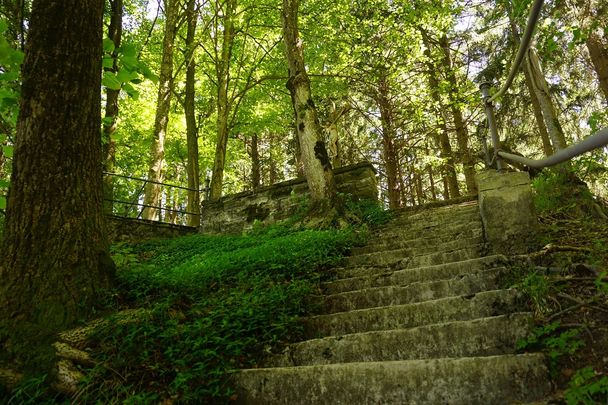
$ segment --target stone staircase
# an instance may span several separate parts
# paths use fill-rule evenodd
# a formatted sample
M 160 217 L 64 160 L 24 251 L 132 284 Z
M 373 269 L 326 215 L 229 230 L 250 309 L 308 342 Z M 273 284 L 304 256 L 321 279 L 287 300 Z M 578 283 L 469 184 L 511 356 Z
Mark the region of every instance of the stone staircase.
M 528 403 L 545 399 L 551 389 L 544 357 L 539 354 L 515 354 L 516 340 L 526 336 L 531 327 L 532 315 L 524 311 L 518 291 L 500 289 L 500 278 L 506 272 L 504 256 L 485 256 L 485 244 L 477 202 L 468 202 L 414 213 L 399 212 L 392 222 L 379 231 L 368 245 L 354 250 L 341 268 L 336 269 L 337 279 L 323 284 L 320 315 L 304 319 L 307 340 L 288 346 L 282 354 L 270 357 L 260 368 L 243 370 L 235 375 L 239 404 L 493 404 Z

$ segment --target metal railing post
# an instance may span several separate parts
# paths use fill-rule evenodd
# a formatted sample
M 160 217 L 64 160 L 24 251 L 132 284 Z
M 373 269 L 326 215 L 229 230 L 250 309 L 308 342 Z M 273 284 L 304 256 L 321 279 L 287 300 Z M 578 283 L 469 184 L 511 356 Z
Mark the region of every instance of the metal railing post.
M 496 162 L 496 166 L 499 171 L 503 169 L 502 160 L 498 154 L 498 151 L 500 151 L 500 141 L 499 136 L 496 125 L 491 98 L 490 93 L 489 95 L 490 83 L 488 82 L 484 82 L 480 84 L 480 89 L 482 94 L 485 111 L 487 119 L 487 123 L 491 136 L 493 146 L 494 150 L 494 159 Z

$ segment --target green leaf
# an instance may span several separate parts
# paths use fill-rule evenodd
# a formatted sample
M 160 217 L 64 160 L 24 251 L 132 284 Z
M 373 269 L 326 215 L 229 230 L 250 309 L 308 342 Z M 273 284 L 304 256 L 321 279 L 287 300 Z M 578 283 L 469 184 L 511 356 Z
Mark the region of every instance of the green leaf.
M 102 84 L 106 87 L 113 90 L 120 90 L 121 88 L 121 83 L 113 72 L 109 72 L 107 71 L 103 73 L 103 75 Z
M 4 156 L 9 157 L 7 158 L 12 158 L 13 156 L 13 146 L 7 145 L 9 146 L 3 146 L 2 149 Z
M 102 119 L 102 123 L 104 126 L 108 126 L 112 125 L 113 121 L 114 121 L 114 117 L 105 117 L 103 118 Z
M 0 196 L 0 210 L 5 210 L 7 206 L 7 201 L 5 196 Z
M 145 64 L 141 62 L 139 64 L 139 70 L 143 75 L 146 79 L 151 80 L 154 84 L 158 84 L 159 77 L 153 73 L 149 67 Z
M 119 71 L 116 76 L 118 80 L 122 83 L 127 83 L 139 77 L 138 73 L 125 67 L 124 67 L 119 70 Z
M 123 88 L 129 96 L 135 100 L 137 100 L 139 97 L 139 92 L 129 83 L 125 83 L 123 87 Z
M 108 38 L 104 38 L 103 43 L 103 51 L 106 53 L 112 53 L 115 49 L 115 45 L 112 39 Z
M 0 179 L 0 188 L 8 188 L 10 183 L 8 180 Z
M 102 60 L 102 67 L 105 68 L 112 68 L 114 64 L 114 58 L 110 57 L 104 57 Z

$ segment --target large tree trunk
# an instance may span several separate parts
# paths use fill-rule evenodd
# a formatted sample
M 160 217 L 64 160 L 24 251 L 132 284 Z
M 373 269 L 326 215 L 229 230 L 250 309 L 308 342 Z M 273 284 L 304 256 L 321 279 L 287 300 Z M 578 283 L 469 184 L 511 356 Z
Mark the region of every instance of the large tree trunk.
M 443 52 L 442 64 L 448 81 L 451 85 L 448 95 L 450 100 L 450 107 L 455 127 L 456 137 L 459 149 L 460 160 L 463 165 L 463 170 L 468 194 L 477 194 L 477 188 L 475 178 L 475 162 L 468 145 L 469 136 L 462 112 L 458 106 L 462 104 L 459 99 L 459 91 L 456 76 L 452 62 L 449 44 L 446 36 L 442 36 L 440 40 L 440 45 Z
M 608 45 L 607 41 L 602 41 L 602 38 L 597 34 L 591 31 L 586 40 L 586 45 L 593 65 L 598 77 L 600 87 L 608 103 Z
M 196 64 L 194 56 L 195 54 L 195 37 L 197 21 L 196 0 L 188 0 L 187 9 L 187 26 L 186 49 L 185 55 L 187 63 L 184 108 L 186 121 L 187 143 L 187 152 L 188 156 L 187 163 L 188 194 L 187 211 L 192 214 L 188 214 L 188 225 L 195 227 L 200 226 L 200 186 L 199 182 L 200 176 L 199 160 L 198 137 L 198 131 L 195 113 L 195 76 Z
M 119 98 L 120 90 L 106 89 L 105 121 L 103 126 L 102 147 L 103 170 L 107 172 L 114 172 L 116 161 L 115 153 L 116 151 L 116 143 L 112 136 L 116 132 L 119 107 Z M 108 28 L 108 36 L 114 43 L 116 49 L 120 47 L 122 36 L 123 0 L 110 0 L 111 14 L 110 24 Z M 114 189 L 113 176 L 105 176 L 103 183 L 104 209 L 104 214 L 112 214 L 113 210 Z M 118 71 L 117 60 L 117 51 L 115 50 L 113 55 L 114 61 L 111 71 L 115 73 Z
M 230 66 L 233 44 L 234 44 L 235 30 L 233 18 L 236 11 L 237 4 L 236 0 L 226 0 L 224 12 L 222 20 L 223 28 L 223 37 L 221 53 L 221 58 L 217 63 L 216 67 L 217 83 L 217 120 L 216 124 L 217 138 L 215 157 L 211 184 L 210 199 L 215 201 L 222 196 L 223 179 L 229 131 L 228 123 L 230 111 L 230 104 L 228 98 L 228 90 L 230 83 Z
M 310 81 L 306 72 L 304 61 L 303 44 L 299 36 L 298 25 L 298 18 L 299 0 L 283 0 L 282 15 L 282 21 L 283 35 L 289 69 L 289 78 L 287 85 L 290 92 L 296 119 L 296 131 L 298 135 L 301 159 L 308 185 L 313 201 L 333 200 L 336 192 L 334 183 L 332 166 L 324 143 L 315 105 L 313 101 L 310 86 Z
M 168 125 L 173 83 L 173 57 L 179 7 L 179 0 L 165 0 L 165 29 L 162 58 L 159 79 L 159 86 L 155 119 L 148 174 L 148 180 L 156 182 L 162 182 L 164 178 L 164 143 Z M 144 204 L 153 207 L 161 207 L 161 185 L 147 182 L 145 191 Z M 150 220 L 158 218 L 160 211 L 156 208 L 146 207 L 143 211 L 143 218 Z
M 385 73 L 380 75 L 376 100 L 380 113 L 380 118 L 382 129 L 382 136 L 383 154 L 388 191 L 389 203 L 389 208 L 394 209 L 399 208 L 401 204 L 400 198 L 398 178 L 398 164 L 397 153 L 395 145 L 396 131 L 393 116 L 393 107 L 392 102 L 389 97 L 389 87 Z
M 529 47 L 524 68 L 528 69 L 532 82 L 534 91 L 539 102 L 543 115 L 546 127 L 554 150 L 556 151 L 566 148 L 566 143 L 565 138 L 555 107 L 551 98 L 549 88 L 541 68 L 540 62 L 533 47 Z
M 0 268 L 0 324 L 0 343 L 6 350 L 31 349 L 31 354 L 24 351 L 15 355 L 29 358 L 28 362 L 36 362 L 36 353 L 45 350 L 47 341 L 54 332 L 90 315 L 102 288 L 109 288 L 114 269 L 103 230 L 100 123 L 101 111 L 101 72 L 103 0 L 35 0 L 33 7 L 23 72 L 22 94 L 8 203 L 6 229 Z

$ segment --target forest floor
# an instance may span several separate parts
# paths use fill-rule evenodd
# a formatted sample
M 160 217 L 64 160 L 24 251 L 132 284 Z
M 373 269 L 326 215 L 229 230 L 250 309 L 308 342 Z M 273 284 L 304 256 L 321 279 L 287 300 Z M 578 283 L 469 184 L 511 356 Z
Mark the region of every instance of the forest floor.
M 514 284 L 528 296 L 536 315 L 537 327 L 529 338 L 518 343 L 522 350 L 541 350 L 547 353 L 550 363 L 551 374 L 556 390 L 552 403 L 585 404 L 608 403 L 608 220 L 600 211 L 608 212 L 606 204 L 591 196 L 583 185 L 562 184 L 554 177 L 546 176 L 535 181 L 536 207 L 539 214 L 539 242 L 542 247 L 539 251 L 519 258 L 522 264 L 518 279 Z

